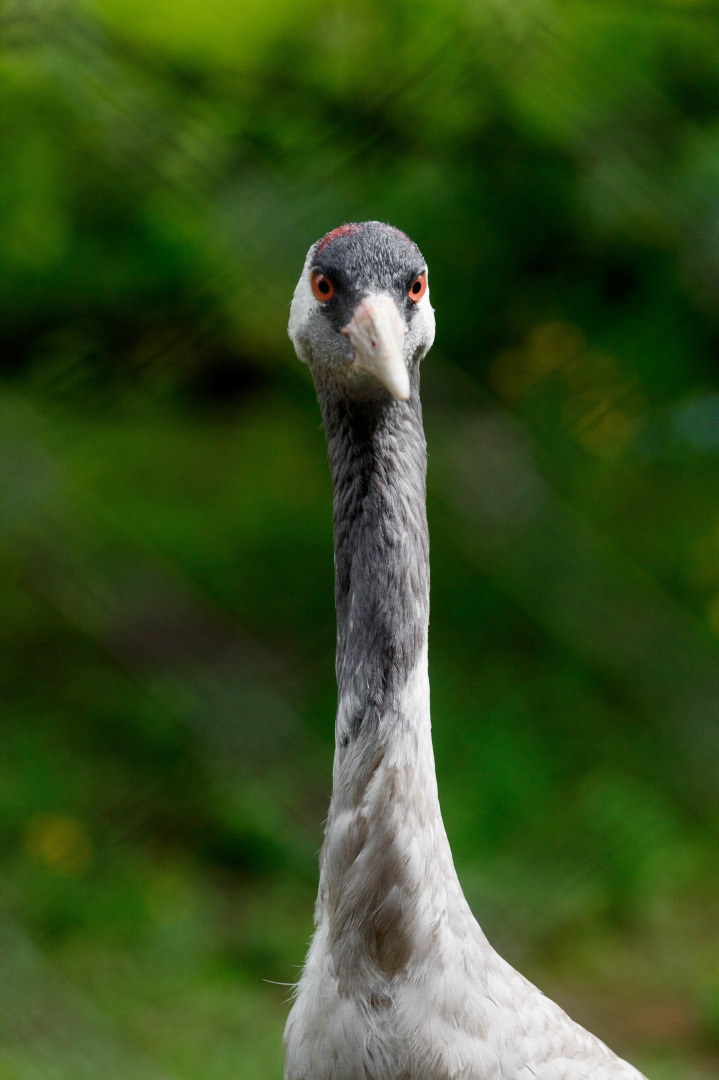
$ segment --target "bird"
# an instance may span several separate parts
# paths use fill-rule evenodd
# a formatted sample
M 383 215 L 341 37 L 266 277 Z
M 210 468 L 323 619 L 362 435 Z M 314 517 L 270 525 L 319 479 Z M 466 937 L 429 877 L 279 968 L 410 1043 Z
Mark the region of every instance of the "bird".
M 578 1024 L 493 950 L 472 913 L 459 883 L 440 809 L 431 736 L 427 650 L 429 610 L 429 547 L 426 511 L 426 448 L 419 391 L 420 364 L 434 342 L 435 318 L 430 302 L 427 265 L 417 245 L 399 229 L 378 221 L 342 224 L 311 245 L 291 303 L 288 332 L 298 357 L 310 367 L 322 416 L 332 481 L 335 572 L 337 708 L 332 792 L 321 853 L 315 928 L 285 1028 L 285 1080 L 647 1080 L 642 1074 Z

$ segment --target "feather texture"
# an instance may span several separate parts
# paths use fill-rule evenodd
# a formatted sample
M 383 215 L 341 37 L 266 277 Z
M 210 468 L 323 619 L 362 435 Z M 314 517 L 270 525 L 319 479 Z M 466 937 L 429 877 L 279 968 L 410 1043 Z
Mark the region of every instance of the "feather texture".
M 641 1074 L 573 1021 L 494 951 L 471 913 L 456 874 L 439 806 L 430 725 L 427 638 L 429 611 L 429 552 L 425 505 L 426 454 L 419 397 L 419 361 L 431 344 L 434 324 L 423 309 L 419 313 L 395 300 L 407 326 L 406 361 L 410 379 L 410 400 L 396 401 L 384 390 L 347 373 L 346 341 L 338 342 L 335 360 L 330 359 L 332 336 L 327 326 L 311 329 L 325 315 L 311 299 L 310 275 L 317 266 L 339 287 L 343 250 L 352 269 L 355 299 L 379 288 L 396 297 L 400 285 L 424 269 L 418 250 L 402 234 L 373 222 L 336 230 L 311 248 L 293 303 L 290 331 L 300 354 L 312 368 L 327 436 L 334 497 L 338 702 L 332 796 L 321 857 L 315 931 L 285 1031 L 285 1080 L 643 1080 Z M 370 268 L 370 281 L 362 287 L 363 253 Z

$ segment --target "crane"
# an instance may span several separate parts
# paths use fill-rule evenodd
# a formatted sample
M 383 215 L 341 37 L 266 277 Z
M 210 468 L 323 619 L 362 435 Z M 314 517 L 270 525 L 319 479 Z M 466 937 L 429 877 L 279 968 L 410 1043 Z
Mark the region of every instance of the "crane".
M 435 320 L 429 297 L 426 263 L 418 247 L 402 232 L 381 222 L 341 224 L 311 246 L 292 300 L 288 332 L 299 358 L 310 366 L 325 428 L 333 490 L 338 700 L 332 794 L 321 855 L 314 933 L 285 1030 L 285 1080 L 644 1080 L 641 1074 L 573 1020 L 495 952 L 471 912 L 457 877 L 439 806 L 430 728 L 427 640 L 429 609 L 429 552 L 426 513 L 426 450 L 419 393 L 419 365 L 434 340 Z

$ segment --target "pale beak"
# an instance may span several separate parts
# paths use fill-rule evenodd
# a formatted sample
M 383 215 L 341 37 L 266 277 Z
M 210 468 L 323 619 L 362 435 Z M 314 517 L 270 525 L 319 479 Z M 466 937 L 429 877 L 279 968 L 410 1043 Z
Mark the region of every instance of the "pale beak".
M 363 369 L 379 379 L 391 394 L 398 400 L 408 400 L 410 393 L 409 373 L 404 358 L 404 343 L 406 328 L 392 298 L 385 294 L 370 294 L 362 300 L 355 310 L 353 319 L 340 331 L 349 337 L 355 349 L 354 367 Z

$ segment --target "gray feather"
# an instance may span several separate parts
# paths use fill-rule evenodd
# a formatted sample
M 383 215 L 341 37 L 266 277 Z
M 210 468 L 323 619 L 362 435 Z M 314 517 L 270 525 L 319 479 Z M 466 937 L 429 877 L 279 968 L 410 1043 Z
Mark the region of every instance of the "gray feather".
M 299 356 L 311 366 L 326 433 L 334 498 L 338 703 L 332 796 L 321 857 L 315 932 L 285 1031 L 285 1080 L 643 1080 L 640 1073 L 576 1023 L 510 966 L 491 948 L 467 905 L 456 874 L 439 807 L 430 729 L 427 639 L 429 612 L 429 550 L 425 503 L 426 452 L 419 396 L 419 363 L 433 341 L 434 321 L 428 298 L 415 306 L 407 297 L 408 283 L 425 267 L 420 251 L 403 233 L 376 222 L 341 227 L 311 247 L 293 302 L 289 331 Z M 397 402 L 378 381 L 352 369 L 352 348 L 342 331 L 362 297 L 378 291 L 392 297 L 406 325 L 405 358 L 410 378 L 410 400 Z M 331 277 L 337 294 L 326 305 L 313 300 L 310 279 L 317 270 Z

